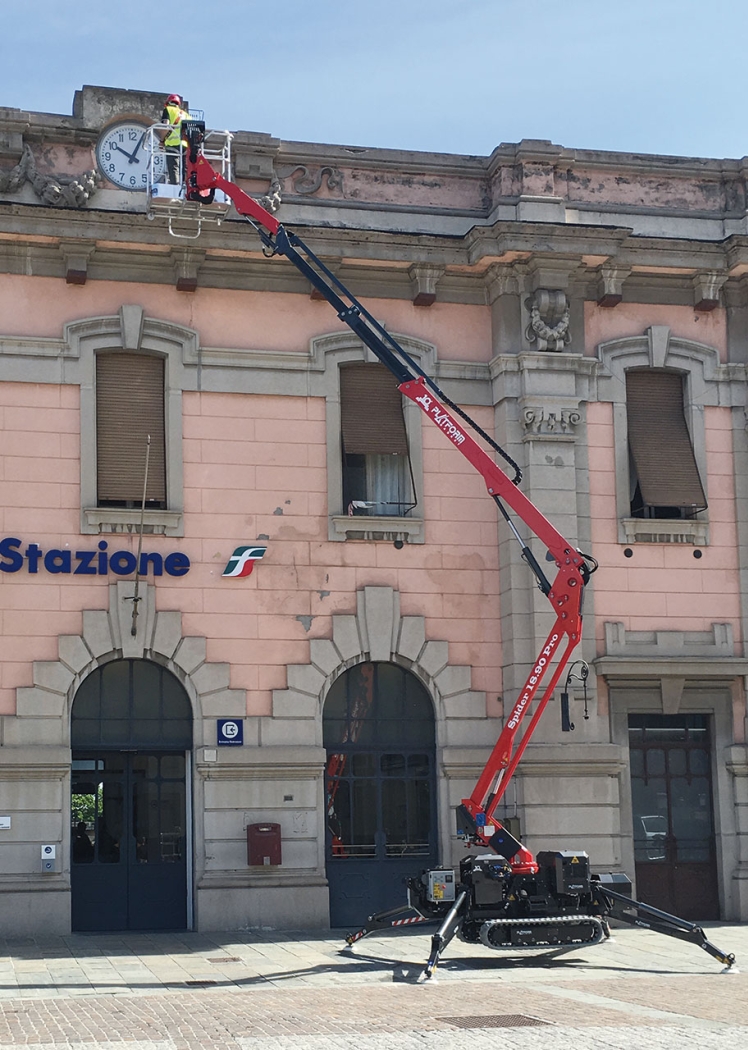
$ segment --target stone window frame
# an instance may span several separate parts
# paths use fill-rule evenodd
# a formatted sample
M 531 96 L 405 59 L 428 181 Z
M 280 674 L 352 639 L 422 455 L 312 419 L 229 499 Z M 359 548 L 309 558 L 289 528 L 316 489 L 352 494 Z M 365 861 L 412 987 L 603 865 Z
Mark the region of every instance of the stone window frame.
M 343 468 L 341 450 L 340 366 L 352 362 L 376 363 L 378 359 L 351 332 L 322 335 L 311 340 L 311 360 L 324 371 L 323 385 L 326 402 L 326 439 L 327 455 L 328 537 L 331 541 L 361 540 L 418 543 L 425 543 L 423 511 L 423 452 L 421 410 L 408 399 L 403 398 L 403 411 L 418 504 L 412 517 L 397 517 L 368 515 L 359 517 L 345 515 L 343 505 Z M 436 346 L 422 340 L 398 334 L 397 340 L 427 374 L 433 374 L 436 361 Z
M 132 352 L 157 355 L 164 359 L 164 389 L 166 476 L 166 509 L 145 509 L 143 530 L 150 535 L 184 536 L 182 395 L 185 379 L 184 361 L 196 356 L 198 341 L 197 333 L 189 328 L 145 316 L 142 306 L 124 304 L 116 315 L 84 319 L 65 325 L 65 340 L 71 351 L 66 357 L 64 381 L 78 384 L 80 388 L 81 448 L 81 534 L 136 532 L 140 527 L 141 512 L 139 508 L 109 508 L 97 506 L 96 476 L 96 355 L 100 352 Z
M 693 519 L 639 519 L 630 516 L 630 483 L 626 394 L 626 372 L 631 369 L 652 368 L 673 370 L 684 377 L 684 413 L 701 482 L 708 502 L 708 483 L 704 418 L 704 406 L 719 404 L 718 385 L 721 367 L 717 348 L 673 335 L 668 325 L 657 325 L 649 328 L 641 335 L 616 339 L 598 344 L 598 356 L 603 368 L 599 374 L 598 397 L 601 402 L 612 402 L 615 458 L 616 500 L 619 543 L 675 543 L 705 546 L 709 544 L 708 510 L 698 512 Z

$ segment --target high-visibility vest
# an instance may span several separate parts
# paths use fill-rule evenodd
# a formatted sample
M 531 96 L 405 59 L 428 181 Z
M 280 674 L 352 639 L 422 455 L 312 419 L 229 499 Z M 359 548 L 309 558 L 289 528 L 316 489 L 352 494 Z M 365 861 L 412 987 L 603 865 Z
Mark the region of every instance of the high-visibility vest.
M 164 140 L 165 147 L 178 147 L 187 145 L 187 140 L 182 136 L 181 129 L 181 122 L 186 119 L 189 119 L 189 113 L 176 104 L 167 104 L 165 108 L 168 118 L 169 124 L 173 126 Z

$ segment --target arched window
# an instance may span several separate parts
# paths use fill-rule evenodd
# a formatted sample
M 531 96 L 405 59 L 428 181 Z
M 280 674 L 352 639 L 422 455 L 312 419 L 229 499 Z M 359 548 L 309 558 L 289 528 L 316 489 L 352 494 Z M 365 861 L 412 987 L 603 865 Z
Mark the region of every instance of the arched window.
M 71 722 L 71 745 L 73 749 L 121 750 L 128 749 L 147 750 L 151 749 L 183 751 L 192 748 L 192 714 L 189 699 L 182 685 L 173 674 L 158 664 L 147 660 L 128 659 L 113 661 L 98 668 L 85 679 L 78 690 L 73 704 Z

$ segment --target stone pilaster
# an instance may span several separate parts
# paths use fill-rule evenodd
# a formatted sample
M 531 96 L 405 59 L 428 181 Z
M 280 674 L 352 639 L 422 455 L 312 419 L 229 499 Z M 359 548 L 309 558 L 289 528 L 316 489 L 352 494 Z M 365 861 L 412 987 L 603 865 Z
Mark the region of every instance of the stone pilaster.
M 596 362 L 577 354 L 522 353 L 515 357 L 504 355 L 491 362 L 497 439 L 523 467 L 522 490 L 573 546 L 588 550 L 590 539 L 589 489 L 585 410 Z M 520 547 L 507 529 L 499 525 L 503 669 L 505 700 L 512 703 L 526 679 L 555 619 L 547 598 L 535 587 L 532 575 L 520 556 Z M 573 655 L 577 659 L 594 657 L 591 592 L 584 601 L 588 619 L 584 642 Z M 560 720 L 550 710 L 540 724 L 534 742 L 560 740 Z M 555 565 L 546 561 L 546 547 L 537 537 L 529 537 L 530 547 L 551 581 L 555 575 Z M 585 723 L 584 732 L 602 740 L 606 734 L 591 723 Z M 521 521 L 517 527 L 525 538 L 530 534 Z M 595 685 L 591 678 L 587 686 L 591 700 Z

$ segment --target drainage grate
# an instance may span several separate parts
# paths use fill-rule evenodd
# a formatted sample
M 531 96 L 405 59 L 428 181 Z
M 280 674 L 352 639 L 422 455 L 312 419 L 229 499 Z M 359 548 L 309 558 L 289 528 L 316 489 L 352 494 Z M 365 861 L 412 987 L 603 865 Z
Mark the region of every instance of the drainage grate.
M 233 957 L 225 956 L 223 957 L 207 958 L 206 962 L 213 964 L 232 963 L 236 963 L 242 960 L 238 957 Z
M 506 1015 L 480 1015 L 460 1017 L 443 1017 L 437 1019 L 464 1029 L 491 1028 L 500 1028 L 550 1025 L 551 1022 L 520 1014 L 508 1014 Z
M 184 981 L 184 984 L 190 986 L 205 986 L 214 985 L 218 983 L 215 979 L 193 979 Z

